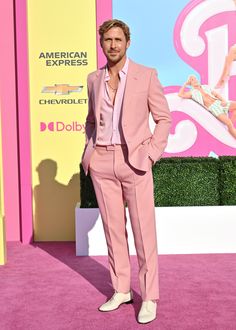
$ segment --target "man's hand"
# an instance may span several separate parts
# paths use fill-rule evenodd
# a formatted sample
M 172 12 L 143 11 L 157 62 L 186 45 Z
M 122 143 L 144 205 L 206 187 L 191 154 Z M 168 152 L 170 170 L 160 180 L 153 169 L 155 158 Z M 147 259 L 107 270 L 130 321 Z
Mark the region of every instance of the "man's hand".
M 189 84 L 187 80 L 180 89 L 178 95 L 179 97 L 184 98 L 191 99 L 192 96 L 191 91 L 189 91 L 185 92 L 185 89 Z

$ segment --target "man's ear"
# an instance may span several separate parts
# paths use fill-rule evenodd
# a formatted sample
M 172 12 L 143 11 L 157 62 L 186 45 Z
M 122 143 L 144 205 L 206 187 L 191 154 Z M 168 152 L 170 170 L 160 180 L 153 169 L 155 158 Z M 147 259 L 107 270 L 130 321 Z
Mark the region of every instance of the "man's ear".
M 130 39 L 127 43 L 126 48 L 127 50 L 129 48 L 131 41 Z

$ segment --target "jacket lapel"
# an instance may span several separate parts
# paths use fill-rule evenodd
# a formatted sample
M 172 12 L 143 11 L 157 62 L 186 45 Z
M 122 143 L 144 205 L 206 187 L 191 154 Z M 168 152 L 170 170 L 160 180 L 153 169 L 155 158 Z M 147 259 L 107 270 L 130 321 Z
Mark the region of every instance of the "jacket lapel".
M 135 63 L 131 60 L 130 59 L 129 64 L 128 71 L 126 81 L 125 93 L 124 95 L 122 111 L 123 115 L 125 114 L 127 108 L 128 109 L 129 109 L 129 105 L 131 101 L 133 98 L 133 94 L 135 91 L 138 80 L 138 69 Z
M 96 79 L 95 79 L 93 84 L 94 88 L 94 93 L 95 109 L 95 114 L 97 122 L 98 124 L 100 120 L 100 111 L 101 107 L 102 95 L 104 88 L 104 84 L 103 84 L 105 73 L 105 68 L 101 68 L 103 69 L 98 70 L 96 74 Z M 99 128 L 99 125 L 98 126 Z

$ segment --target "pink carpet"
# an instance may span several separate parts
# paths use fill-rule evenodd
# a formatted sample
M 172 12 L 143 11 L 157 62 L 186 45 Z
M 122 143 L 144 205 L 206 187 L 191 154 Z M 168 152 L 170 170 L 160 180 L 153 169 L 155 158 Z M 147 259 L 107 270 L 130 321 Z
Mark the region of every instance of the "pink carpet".
M 75 257 L 75 243 L 43 243 L 32 245 L 23 245 L 19 243 L 8 243 L 8 265 L 0 267 L 0 330 L 62 330 L 66 329 L 71 330 L 134 330 L 138 329 L 195 330 L 209 329 L 216 330 L 236 330 L 236 254 L 180 255 L 159 256 L 160 272 L 160 282 L 161 298 L 158 309 L 158 319 L 151 323 L 146 325 L 139 325 L 136 320 L 141 301 L 138 288 L 136 256 L 131 258 L 133 271 L 132 284 L 134 292 L 134 305 L 122 305 L 118 310 L 108 313 L 101 313 L 97 309 L 112 293 L 106 257 Z

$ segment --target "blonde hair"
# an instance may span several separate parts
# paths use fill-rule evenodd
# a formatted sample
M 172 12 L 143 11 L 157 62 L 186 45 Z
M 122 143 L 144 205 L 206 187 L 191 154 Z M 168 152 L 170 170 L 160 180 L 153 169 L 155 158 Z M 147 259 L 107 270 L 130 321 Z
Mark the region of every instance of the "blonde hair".
M 187 81 L 188 85 L 191 85 L 190 79 L 193 77 L 198 81 L 198 78 L 193 74 L 192 74 L 188 76 L 188 80 Z
M 124 33 L 127 42 L 128 41 L 130 40 L 130 30 L 127 24 L 126 25 L 123 21 L 116 19 L 110 19 L 112 20 L 105 21 L 99 28 L 100 42 L 102 41 L 104 34 L 105 33 L 109 30 L 114 27 L 118 27 L 122 29 Z

